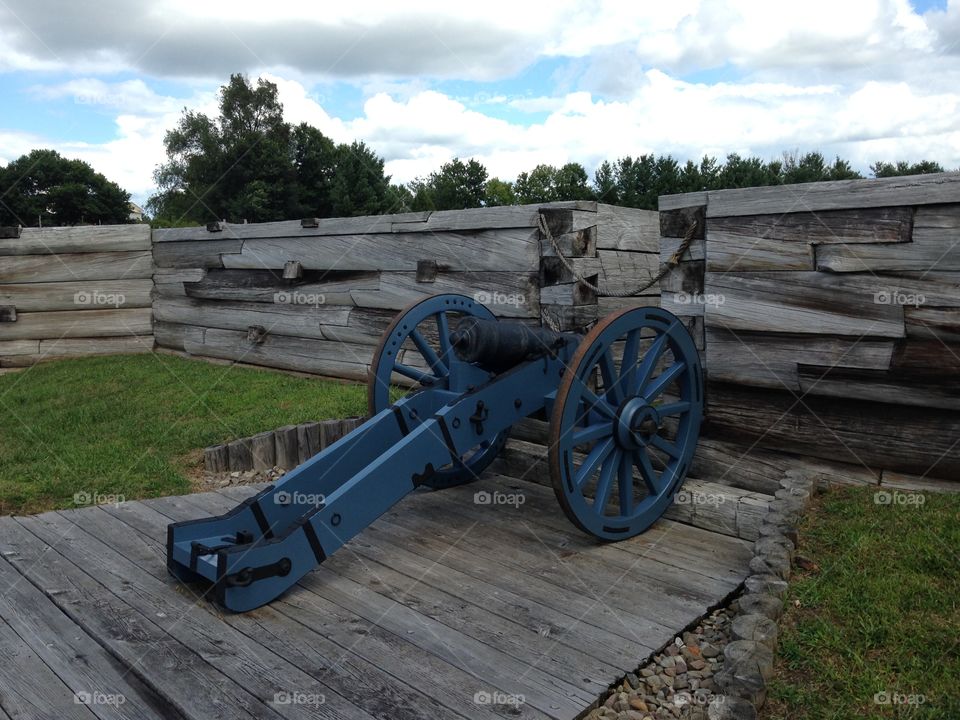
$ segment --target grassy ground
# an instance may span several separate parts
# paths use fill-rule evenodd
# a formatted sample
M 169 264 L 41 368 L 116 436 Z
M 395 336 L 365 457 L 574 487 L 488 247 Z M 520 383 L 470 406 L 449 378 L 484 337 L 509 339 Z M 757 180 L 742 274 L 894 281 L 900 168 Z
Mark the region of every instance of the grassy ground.
M 0 375 L 0 514 L 18 514 L 74 506 L 75 493 L 131 499 L 190 492 L 189 475 L 198 469 L 202 447 L 299 422 L 365 413 L 365 389 L 360 386 L 212 364 L 165 355 L 138 355 L 75 359 L 41 364 L 23 372 Z
M 891 504 L 877 504 L 874 489 L 837 489 L 818 499 L 802 530 L 800 552 L 820 567 L 795 576 L 790 585 L 788 610 L 782 627 L 777 670 L 763 718 L 846 720 L 854 718 L 917 718 L 949 720 L 960 718 L 960 511 L 960 494 L 912 495 L 899 491 Z M 923 498 L 923 505 L 907 501 Z

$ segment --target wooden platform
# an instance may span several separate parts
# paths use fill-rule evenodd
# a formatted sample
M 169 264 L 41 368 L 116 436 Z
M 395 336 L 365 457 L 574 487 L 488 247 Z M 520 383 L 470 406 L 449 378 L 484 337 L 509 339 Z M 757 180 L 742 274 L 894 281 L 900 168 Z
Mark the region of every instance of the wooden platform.
M 477 483 L 447 491 L 414 493 L 273 605 L 242 615 L 226 615 L 168 576 L 165 565 L 166 523 L 224 511 L 255 490 L 251 487 L 0 520 L 0 719 L 150 718 L 323 718 L 403 720 L 411 718 L 574 718 L 608 686 L 736 588 L 746 574 L 750 542 L 664 519 L 645 535 L 619 544 L 596 544 L 569 525 L 548 487 L 490 475 Z M 515 501 L 515 505 L 474 502 L 480 492 Z

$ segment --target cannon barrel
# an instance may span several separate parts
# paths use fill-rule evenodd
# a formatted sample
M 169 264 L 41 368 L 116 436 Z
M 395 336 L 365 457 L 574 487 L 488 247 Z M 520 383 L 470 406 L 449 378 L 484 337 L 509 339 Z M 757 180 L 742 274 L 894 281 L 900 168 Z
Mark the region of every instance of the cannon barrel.
M 482 368 L 495 372 L 503 372 L 527 360 L 553 352 L 567 343 L 576 339 L 575 335 L 556 332 L 548 329 L 532 327 L 516 322 L 490 320 L 473 317 L 464 317 L 450 336 L 451 343 L 457 356 L 464 361 L 477 364 Z

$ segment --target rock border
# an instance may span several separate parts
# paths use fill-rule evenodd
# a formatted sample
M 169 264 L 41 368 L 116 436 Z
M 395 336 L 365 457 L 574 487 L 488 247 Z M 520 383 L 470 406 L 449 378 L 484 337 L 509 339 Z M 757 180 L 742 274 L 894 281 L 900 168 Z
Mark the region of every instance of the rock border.
M 798 469 L 786 470 L 762 520 L 741 594 L 711 610 L 647 660 L 636 672 L 629 673 L 578 717 L 591 720 L 658 720 L 672 718 L 695 720 L 755 720 L 766 699 L 767 684 L 773 675 L 778 633 L 777 623 L 783 612 L 785 598 L 799 540 L 797 526 L 809 506 L 817 486 L 816 476 Z M 730 621 L 723 634 L 727 637 L 706 694 L 685 696 L 681 704 L 674 699 L 654 707 L 642 697 L 645 688 L 643 679 L 663 668 L 664 658 L 697 648 L 697 634 L 703 634 L 703 625 L 713 625 L 719 615 Z
M 363 417 L 349 417 L 286 426 L 204 449 L 204 468 L 207 473 L 216 474 L 251 471 L 267 472 L 272 469 L 289 470 L 294 468 L 361 425 L 367 419 Z

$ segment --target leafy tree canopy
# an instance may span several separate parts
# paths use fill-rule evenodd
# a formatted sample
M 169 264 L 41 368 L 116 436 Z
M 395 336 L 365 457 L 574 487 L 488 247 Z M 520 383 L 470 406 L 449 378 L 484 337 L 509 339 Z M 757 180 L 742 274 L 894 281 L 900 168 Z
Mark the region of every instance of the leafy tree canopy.
M 19 158 L 0 170 L 0 225 L 47 226 L 65 226 L 83 224 L 118 224 L 128 222 L 130 211 L 130 194 L 97 172 L 84 161 L 65 158 L 55 151 L 47 149 L 37 149 Z

